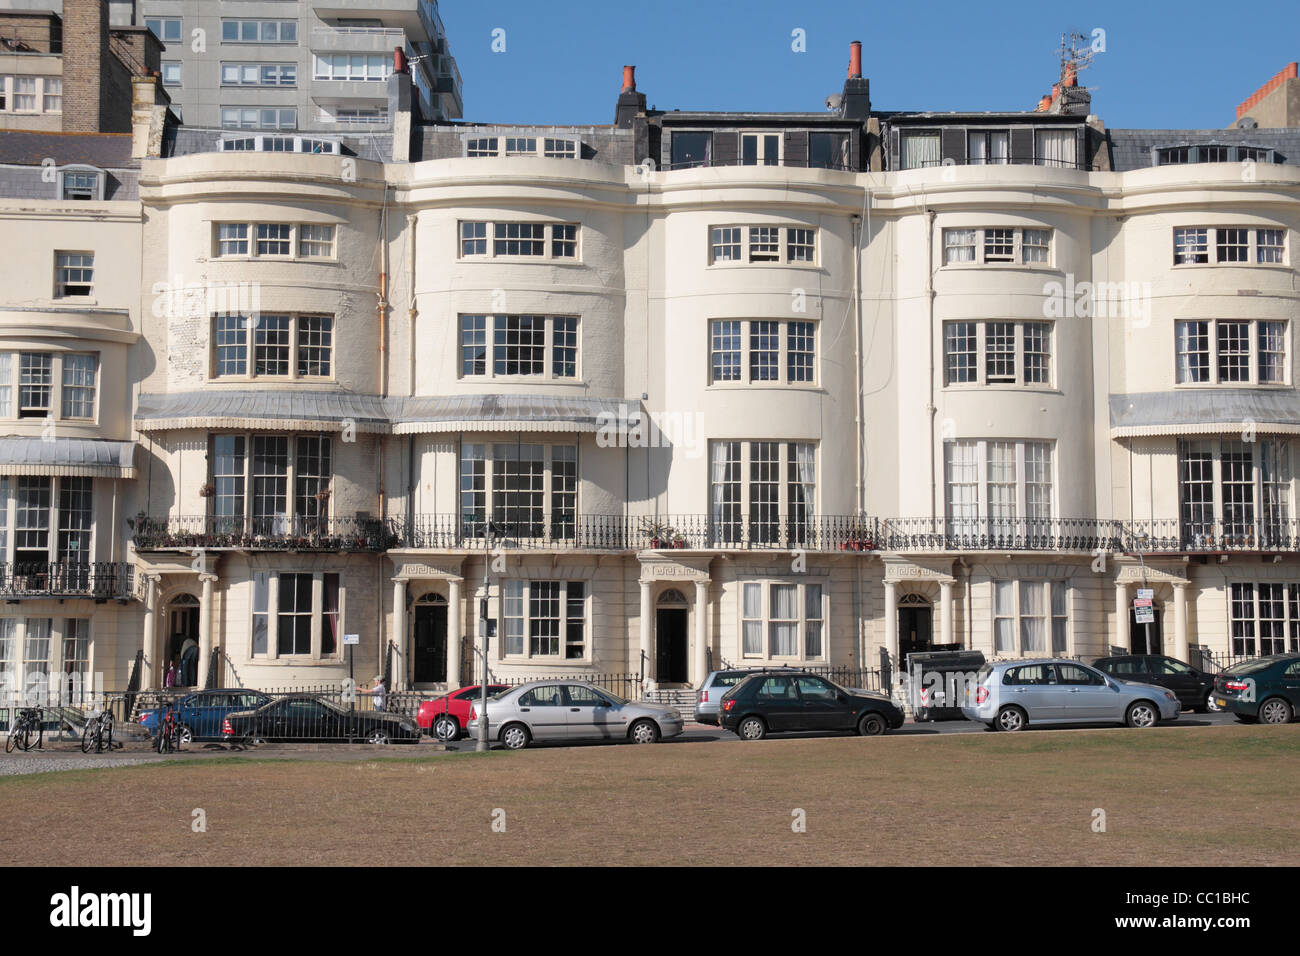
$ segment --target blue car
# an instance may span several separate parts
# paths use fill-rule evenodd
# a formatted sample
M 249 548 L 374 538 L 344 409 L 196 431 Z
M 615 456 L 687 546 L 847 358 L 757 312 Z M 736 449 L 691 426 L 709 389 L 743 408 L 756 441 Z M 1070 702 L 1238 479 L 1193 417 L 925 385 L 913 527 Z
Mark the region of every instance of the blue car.
M 271 697 L 258 691 L 241 688 L 205 690 L 191 693 L 175 701 L 173 707 L 180 729 L 182 743 L 188 744 L 193 741 L 221 741 L 224 721 L 228 714 L 260 708 L 271 701 Z M 152 737 L 156 736 L 162 712 L 160 707 L 140 712 L 139 723 Z

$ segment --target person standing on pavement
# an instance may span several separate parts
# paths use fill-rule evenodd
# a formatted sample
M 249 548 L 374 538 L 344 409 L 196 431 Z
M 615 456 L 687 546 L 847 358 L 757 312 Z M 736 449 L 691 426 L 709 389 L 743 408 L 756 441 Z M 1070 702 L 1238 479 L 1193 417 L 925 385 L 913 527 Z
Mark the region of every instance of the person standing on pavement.
M 369 690 L 359 690 L 357 693 L 372 696 L 374 703 L 374 710 L 382 712 L 386 709 L 386 700 L 387 692 L 382 675 L 376 675 L 373 688 Z

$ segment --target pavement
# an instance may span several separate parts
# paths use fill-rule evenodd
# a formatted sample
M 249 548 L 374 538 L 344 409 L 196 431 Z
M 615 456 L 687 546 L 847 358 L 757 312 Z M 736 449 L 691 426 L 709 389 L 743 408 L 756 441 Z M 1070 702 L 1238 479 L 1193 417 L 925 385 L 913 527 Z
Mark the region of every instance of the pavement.
M 193 744 L 176 754 L 159 754 L 152 750 L 149 739 L 129 738 L 111 753 L 82 754 L 78 740 L 47 736 L 43 750 L 0 755 L 0 776 L 139 765 L 173 760 L 272 759 L 296 759 L 336 761 L 423 757 L 441 753 L 474 753 L 477 741 L 465 738 L 446 745 L 425 737 L 416 745 L 391 745 L 381 748 L 366 744 L 266 744 L 256 747 L 234 747 L 223 744 Z M 919 723 L 909 720 L 900 728 L 889 732 L 889 736 L 933 737 L 987 732 L 982 724 L 963 720 Z M 661 741 L 669 746 L 693 743 L 741 742 L 737 736 L 722 729 L 688 721 L 682 735 Z M 1176 722 L 1162 724 L 1155 729 L 1173 732 L 1189 727 L 1231 726 L 1237 722 L 1232 714 L 1197 714 L 1184 712 Z M 1086 733 L 1101 729 L 1115 729 L 1114 724 L 1085 727 L 1028 728 L 1021 733 L 1031 734 L 1051 732 Z M 827 736 L 819 733 L 780 734 L 778 739 L 803 739 Z M 606 746 L 602 741 L 544 745 L 573 747 Z

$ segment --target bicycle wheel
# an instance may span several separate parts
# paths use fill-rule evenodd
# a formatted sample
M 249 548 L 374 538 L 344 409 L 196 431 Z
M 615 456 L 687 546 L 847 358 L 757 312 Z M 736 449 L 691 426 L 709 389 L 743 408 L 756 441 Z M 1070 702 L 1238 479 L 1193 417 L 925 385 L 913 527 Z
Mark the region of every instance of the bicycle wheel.
M 23 752 L 28 752 L 32 745 L 32 728 L 30 724 L 25 723 L 19 729 L 18 738 L 18 746 Z
M 102 746 L 105 751 L 111 752 L 113 745 L 113 725 L 111 721 L 101 729 L 101 740 Z
M 167 742 L 167 733 L 160 727 L 155 739 L 154 747 L 157 753 L 162 754 L 166 752 L 165 749 Z
M 92 745 L 94 744 L 98 750 L 98 733 L 97 722 L 93 719 L 87 721 L 83 730 L 81 741 L 81 749 L 83 753 L 89 753 Z
M 17 745 L 18 741 L 18 728 L 12 725 L 6 739 L 5 748 L 6 753 L 11 753 Z

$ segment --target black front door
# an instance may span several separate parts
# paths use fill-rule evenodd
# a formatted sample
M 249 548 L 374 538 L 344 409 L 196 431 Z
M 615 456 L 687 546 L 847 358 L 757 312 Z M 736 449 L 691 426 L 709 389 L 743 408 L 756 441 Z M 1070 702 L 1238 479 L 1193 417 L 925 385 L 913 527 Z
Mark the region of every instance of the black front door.
M 414 631 L 414 668 L 413 681 L 418 684 L 442 682 L 446 680 L 446 657 L 447 608 L 443 605 L 416 605 Z
M 688 611 L 683 608 L 657 610 L 656 626 L 657 658 L 656 679 L 662 683 L 686 683 L 688 679 Z
M 1131 643 L 1132 653 L 1136 655 L 1158 655 L 1162 653 L 1161 649 L 1162 637 L 1161 633 L 1162 615 L 1159 608 L 1154 608 L 1154 621 L 1149 624 L 1139 624 L 1135 622 L 1136 611 L 1130 606 L 1129 613 Z
M 898 608 L 899 638 L 899 649 L 900 661 L 905 661 L 908 653 L 927 651 L 932 643 L 932 608 L 925 606 L 906 606 Z

